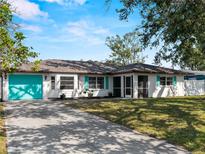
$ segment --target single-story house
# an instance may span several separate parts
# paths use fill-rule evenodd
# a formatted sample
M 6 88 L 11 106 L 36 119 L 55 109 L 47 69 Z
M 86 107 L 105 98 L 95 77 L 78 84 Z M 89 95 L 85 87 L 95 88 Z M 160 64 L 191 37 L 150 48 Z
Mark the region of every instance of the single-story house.
M 205 95 L 205 71 L 193 71 L 187 70 L 185 71 L 187 74 L 184 79 L 185 83 L 184 81 L 185 89 L 185 95 L 189 96 L 196 95 Z
M 93 97 L 105 97 L 109 96 L 127 98 L 136 98 L 157 97 L 180 96 L 185 96 L 184 83 L 184 79 L 185 73 L 182 71 L 151 65 L 138 63 L 119 67 L 106 63 L 95 61 L 77 61 L 63 60 L 51 59 L 49 60 L 43 60 L 40 66 L 40 70 L 37 72 L 32 72 L 32 66 L 30 63 L 22 65 L 15 73 L 3 75 L 1 87 L 1 92 L 5 101 L 35 99 L 46 99 L 59 98 L 63 95 L 67 98 L 75 98 L 92 96 Z

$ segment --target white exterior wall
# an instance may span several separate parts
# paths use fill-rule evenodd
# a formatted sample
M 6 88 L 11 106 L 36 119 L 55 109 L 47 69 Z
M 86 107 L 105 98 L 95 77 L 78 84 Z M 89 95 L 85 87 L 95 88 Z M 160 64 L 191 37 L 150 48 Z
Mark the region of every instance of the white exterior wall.
M 148 97 L 155 97 L 153 98 L 162 97 L 177 96 L 183 96 L 185 95 L 184 84 L 184 76 L 180 75 L 173 75 L 176 76 L 177 83 L 175 88 L 172 87 L 174 86 L 157 86 L 156 81 L 157 74 L 141 74 L 135 73 L 133 76 L 133 98 L 138 98 L 138 76 L 141 75 L 147 75 L 148 77 Z M 161 76 L 168 76 L 170 75 L 161 74 Z M 159 75 L 160 77 L 160 74 Z
M 67 98 L 80 97 L 87 97 L 87 94 L 84 94 L 84 75 L 70 74 L 42 74 L 43 76 L 43 97 L 44 99 L 55 98 L 59 98 L 61 94 L 65 94 Z M 129 73 L 131 74 L 127 74 L 115 75 L 116 76 L 121 76 L 121 97 L 124 97 L 124 89 L 123 76 L 129 76 L 133 75 L 133 98 L 138 98 L 138 75 L 147 75 L 148 77 L 148 97 L 164 97 L 173 96 L 173 91 L 170 86 L 157 86 L 156 83 L 156 74 L 145 74 Z M 74 78 L 74 89 L 72 90 L 60 90 L 60 76 L 73 76 Z M 185 88 L 190 85 L 186 82 L 186 87 L 184 88 L 184 76 L 177 75 L 173 75 L 177 77 L 177 82 L 175 90 L 175 96 L 183 96 L 185 95 Z M 103 97 L 108 96 L 110 92 L 113 93 L 113 76 L 109 76 L 109 89 L 92 89 L 94 92 L 94 97 Z M 8 99 L 8 74 L 5 80 L 5 77 L 3 80 L 3 87 L 4 100 L 7 101 Z M 203 80 L 203 84 L 198 82 L 196 86 L 201 88 L 193 88 L 193 87 L 190 89 L 197 89 L 199 94 L 204 94 L 205 89 L 203 90 L 201 89 L 205 88 L 205 84 Z M 55 90 L 51 90 L 51 76 L 55 76 L 56 81 L 55 84 Z M 105 77 L 106 76 L 100 75 L 86 75 L 89 76 L 101 76 Z M 186 91 L 186 95 L 190 94 L 191 95 L 192 94 L 193 95 L 191 91 L 190 90 L 188 94 Z M 163 73 L 161 76 L 165 76 Z M 47 79 L 44 79 L 46 75 Z M 27 73 L 22 73 L 25 74 Z M 31 73 L 34 74 L 36 73 Z
M 104 89 L 89 89 L 90 90 L 94 91 L 93 92 L 93 97 L 104 97 L 108 96 L 111 91 L 112 94 L 113 89 L 112 91 L 113 87 L 113 81 L 111 76 L 107 76 L 109 77 L 109 88 L 107 89 L 105 89 L 106 87 L 105 88 L 105 84 L 104 85 Z M 79 97 L 86 97 L 89 95 L 87 94 L 82 93 L 85 91 L 84 84 L 84 75 L 79 75 L 79 90 L 78 88 Z M 105 77 L 105 75 L 88 75 L 86 76 L 93 77 L 91 76 L 96 77 Z M 104 82 L 105 83 L 105 79 Z
M 185 96 L 185 88 L 184 81 L 185 83 L 184 76 L 180 75 L 182 76 L 177 76 L 177 96 Z
M 73 98 L 78 97 L 78 75 L 76 74 L 44 74 L 43 90 L 44 94 L 44 99 L 51 98 L 60 98 L 60 95 L 65 94 L 66 96 L 66 98 Z M 61 76 L 72 77 L 74 77 L 74 89 L 70 90 L 61 90 L 60 87 L 60 78 Z M 55 89 L 51 89 L 51 76 L 55 76 Z M 45 80 L 45 76 L 47 76 L 47 80 Z
M 148 76 L 149 82 L 149 97 L 155 97 L 153 98 L 161 97 L 178 96 L 183 96 L 185 95 L 184 86 L 184 76 L 178 75 L 173 75 L 176 76 L 177 84 L 176 82 L 176 87 L 172 86 L 160 86 L 162 85 L 157 86 L 156 83 L 156 75 L 152 74 L 154 75 L 150 75 Z M 158 75 L 161 76 L 165 76 L 164 74 Z M 168 74 L 167 76 L 169 76 Z
M 185 95 L 189 96 L 200 95 L 205 95 L 205 80 L 185 80 Z
M 67 98 L 76 97 L 78 97 L 77 89 L 78 87 L 78 75 L 76 74 L 43 74 L 39 74 L 39 72 L 38 75 L 43 75 L 43 99 L 55 98 L 59 98 L 61 94 L 65 94 Z M 74 78 L 74 90 L 60 90 L 60 76 L 73 76 Z M 4 77 L 3 82 L 3 92 L 4 98 L 3 96 L 4 101 L 8 101 L 8 76 L 7 74 L 7 78 Z M 57 89 L 53 90 L 51 88 L 51 76 L 55 76 L 56 77 L 56 81 L 55 88 Z M 37 74 L 37 73 L 26 73 L 29 75 L 33 74 Z M 27 74 L 25 73 L 14 73 L 17 74 Z M 47 79 L 45 79 L 45 76 L 47 76 Z
M 84 89 L 83 84 L 84 86 L 83 79 L 84 75 L 70 74 L 58 74 L 52 73 L 54 74 L 48 73 L 50 74 L 42 73 L 44 74 L 39 74 L 43 76 L 43 99 L 56 98 L 60 98 L 60 97 L 61 94 L 65 94 L 67 99 L 68 98 L 82 97 L 86 97 L 88 96 L 83 94 Z M 70 76 L 74 77 L 74 89 L 72 90 L 60 90 L 60 77 L 63 76 Z M 109 76 L 109 89 L 93 89 L 94 93 L 93 97 L 103 97 L 108 96 L 109 92 L 112 92 L 113 86 L 113 82 L 112 77 Z M 4 101 L 7 101 L 8 99 L 8 74 L 6 80 L 4 77 L 3 87 Z M 51 89 L 51 76 L 55 76 L 55 89 Z M 14 73 L 17 74 L 27 74 L 25 73 Z M 36 73 L 27 73 L 30 74 L 38 74 Z M 95 74 L 94 76 L 96 76 Z
M 8 99 L 8 75 L 3 74 L 3 100 L 7 101 Z

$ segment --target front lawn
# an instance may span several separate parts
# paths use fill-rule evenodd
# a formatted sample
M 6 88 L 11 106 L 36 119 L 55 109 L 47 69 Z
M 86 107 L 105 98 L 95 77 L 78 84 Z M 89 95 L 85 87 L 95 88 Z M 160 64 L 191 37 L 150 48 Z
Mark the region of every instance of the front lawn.
M 173 144 L 182 146 L 187 149 L 195 153 L 205 153 L 205 96 L 196 97 L 166 98 L 156 99 L 132 100 L 101 99 L 91 100 L 78 100 L 67 103 L 67 105 L 99 116 L 109 120 L 115 123 L 123 125 L 140 132 L 157 138 L 164 139 Z
M 6 135 L 4 125 L 4 117 L 3 106 L 4 105 L 0 104 L 0 154 L 6 154 L 7 153 L 6 150 Z

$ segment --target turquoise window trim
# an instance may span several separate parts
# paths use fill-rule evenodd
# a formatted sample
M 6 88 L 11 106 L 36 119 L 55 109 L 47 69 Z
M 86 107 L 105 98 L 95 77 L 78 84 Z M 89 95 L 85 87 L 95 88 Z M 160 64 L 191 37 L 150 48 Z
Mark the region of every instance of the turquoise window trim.
M 157 75 L 156 78 L 156 83 L 157 87 L 160 86 L 160 75 Z
M 89 77 L 85 75 L 84 78 L 84 89 L 87 90 L 89 89 Z
M 175 75 L 173 78 L 173 86 L 175 86 L 176 88 L 177 83 L 177 79 Z
M 107 76 L 105 76 L 105 89 L 107 89 L 108 91 L 109 87 L 109 77 Z

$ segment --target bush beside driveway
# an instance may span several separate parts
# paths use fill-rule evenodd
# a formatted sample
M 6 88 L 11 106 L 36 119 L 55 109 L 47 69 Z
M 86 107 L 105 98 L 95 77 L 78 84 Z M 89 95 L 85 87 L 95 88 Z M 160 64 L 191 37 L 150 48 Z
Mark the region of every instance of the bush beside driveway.
M 104 99 L 105 100 L 99 99 L 94 100 L 90 99 L 86 100 L 68 101 L 67 105 L 74 108 L 99 116 L 111 121 L 125 126 L 142 133 L 147 134 L 150 136 L 159 138 L 164 139 L 173 144 L 182 146 L 187 149 L 195 153 L 205 153 L 205 96 L 197 96 L 195 97 L 186 97 L 170 98 L 152 99 L 154 98 L 140 100 Z

